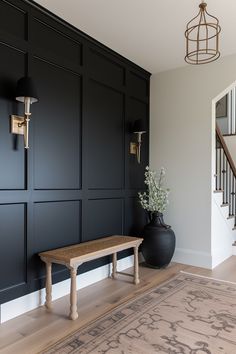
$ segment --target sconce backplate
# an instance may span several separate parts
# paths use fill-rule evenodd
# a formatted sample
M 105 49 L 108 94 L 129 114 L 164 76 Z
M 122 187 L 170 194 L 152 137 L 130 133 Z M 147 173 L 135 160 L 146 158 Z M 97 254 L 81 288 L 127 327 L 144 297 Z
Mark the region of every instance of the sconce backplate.
M 11 133 L 13 134 L 17 134 L 24 135 L 24 125 L 21 124 L 23 124 L 25 120 L 24 117 L 15 115 L 11 115 Z
M 137 150 L 137 143 L 134 142 L 130 142 L 130 154 L 135 154 L 136 156 Z

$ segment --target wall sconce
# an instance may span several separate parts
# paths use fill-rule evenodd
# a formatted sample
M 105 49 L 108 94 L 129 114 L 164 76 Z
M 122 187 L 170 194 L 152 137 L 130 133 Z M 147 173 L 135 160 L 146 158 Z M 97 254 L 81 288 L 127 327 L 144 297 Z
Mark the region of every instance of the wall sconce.
M 137 142 L 130 142 L 130 154 L 133 154 L 137 156 L 137 160 L 140 165 L 141 159 L 141 148 L 142 138 L 142 134 L 146 133 L 146 127 L 145 123 L 143 119 L 137 119 L 139 120 L 135 120 L 132 130 L 132 133 L 136 134 L 137 138 Z
M 32 79 L 29 77 L 24 77 L 19 79 L 17 83 L 16 94 L 15 99 L 20 102 L 24 103 L 24 116 L 12 115 L 10 116 L 11 120 L 11 134 L 17 134 L 24 135 L 24 144 L 26 149 L 30 148 L 29 147 L 29 130 L 30 114 L 31 116 L 30 109 L 30 105 L 38 100 L 37 94 L 34 87 Z

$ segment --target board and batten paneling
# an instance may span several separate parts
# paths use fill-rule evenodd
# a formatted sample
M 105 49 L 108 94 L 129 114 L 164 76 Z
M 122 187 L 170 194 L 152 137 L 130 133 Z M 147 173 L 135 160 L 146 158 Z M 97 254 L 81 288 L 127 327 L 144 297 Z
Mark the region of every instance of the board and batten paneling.
M 37 88 L 40 99 L 40 104 L 31 108 L 36 108 L 32 121 L 34 128 L 34 137 L 32 143 L 32 148 L 34 151 L 34 189 L 81 189 L 81 183 L 81 101 L 81 78 L 78 74 L 57 66 L 46 61 L 34 58 L 32 65 L 32 69 L 34 80 L 38 83 Z M 46 87 L 43 82 L 47 82 Z
M 45 280 L 45 271 L 37 254 L 46 250 L 82 242 L 114 234 L 141 235 L 142 228 L 146 220 L 137 198 L 137 192 L 144 188 L 143 179 L 144 170 L 149 158 L 149 133 L 143 136 L 141 165 L 137 163 L 135 155 L 129 155 L 129 144 L 135 137 L 131 134 L 130 127 L 136 119 L 143 118 L 149 126 L 149 73 L 46 11 L 39 6 L 27 0 L 1 0 L 0 6 L 0 167 L 0 304 L 41 288 Z M 33 77 L 38 92 L 39 102 L 32 105 L 32 116 L 30 126 L 30 150 L 24 150 L 22 136 L 12 136 L 9 131 L 9 114 L 23 114 L 23 105 L 15 101 L 14 93 L 17 80 L 27 74 Z M 57 282 L 67 278 L 70 273 L 56 265 L 53 269 L 53 281 Z M 79 271 L 84 272 L 95 267 L 103 265 L 108 261 L 107 257 L 83 265 Z M 122 257 L 129 253 L 122 253 Z
M 25 156 L 22 139 L 20 139 L 9 134 L 9 115 L 15 113 L 21 113 L 20 108 L 12 99 L 13 96 L 17 79 L 25 74 L 26 56 L 24 52 L 12 47 L 7 46 L 6 44 L 0 43 L 1 62 L 0 69 L 0 78 L 1 82 L 0 89 L 0 113 L 1 117 L 0 122 L 0 164 L 1 168 L 0 179 L 0 190 L 26 189 L 25 170 Z M 16 143 L 19 148 L 17 149 Z
M 123 142 L 124 118 L 124 98 L 122 93 L 95 81 L 90 80 L 88 85 L 89 89 L 88 113 L 86 125 L 87 131 L 89 131 L 89 139 L 87 145 L 86 157 L 88 158 L 88 185 L 89 189 L 120 189 L 124 188 L 124 157 L 123 150 L 124 146 Z

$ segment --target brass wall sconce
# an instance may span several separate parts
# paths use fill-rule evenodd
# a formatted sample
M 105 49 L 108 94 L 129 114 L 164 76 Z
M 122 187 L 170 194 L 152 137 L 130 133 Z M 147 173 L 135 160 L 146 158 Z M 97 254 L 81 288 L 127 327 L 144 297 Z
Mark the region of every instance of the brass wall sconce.
M 145 123 L 143 119 L 139 119 L 135 121 L 132 129 L 132 133 L 137 135 L 137 142 L 130 142 L 130 154 L 133 154 L 137 156 L 137 160 L 140 165 L 141 159 L 141 148 L 142 138 L 142 134 L 146 133 L 146 128 Z
M 29 147 L 29 125 L 31 113 L 30 112 L 30 105 L 38 101 L 37 94 L 34 87 L 32 79 L 29 77 L 23 77 L 18 80 L 17 84 L 16 93 L 15 99 L 20 102 L 24 103 L 24 116 L 12 115 L 10 116 L 11 120 L 11 134 L 19 134 L 24 136 L 24 145 L 27 150 Z

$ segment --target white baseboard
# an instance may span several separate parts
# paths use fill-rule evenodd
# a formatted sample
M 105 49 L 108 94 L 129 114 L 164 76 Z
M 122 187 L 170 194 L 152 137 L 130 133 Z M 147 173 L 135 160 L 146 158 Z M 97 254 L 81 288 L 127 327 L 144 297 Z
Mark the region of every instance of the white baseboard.
M 176 248 L 172 261 L 179 263 L 210 269 L 212 268 L 212 258 L 210 253 L 204 252 L 194 251 L 190 249 Z
M 36 308 L 43 305 L 45 301 L 45 288 L 40 290 L 21 297 L 0 305 L 0 323 L 3 323 L 11 319 Z M 110 275 L 111 264 L 108 264 L 77 276 L 77 289 L 81 289 L 87 286 L 106 278 Z M 52 294 L 53 301 L 59 298 L 69 294 L 70 290 L 70 279 L 66 280 L 53 285 Z M 118 272 L 133 266 L 133 256 L 129 256 L 117 261 Z

